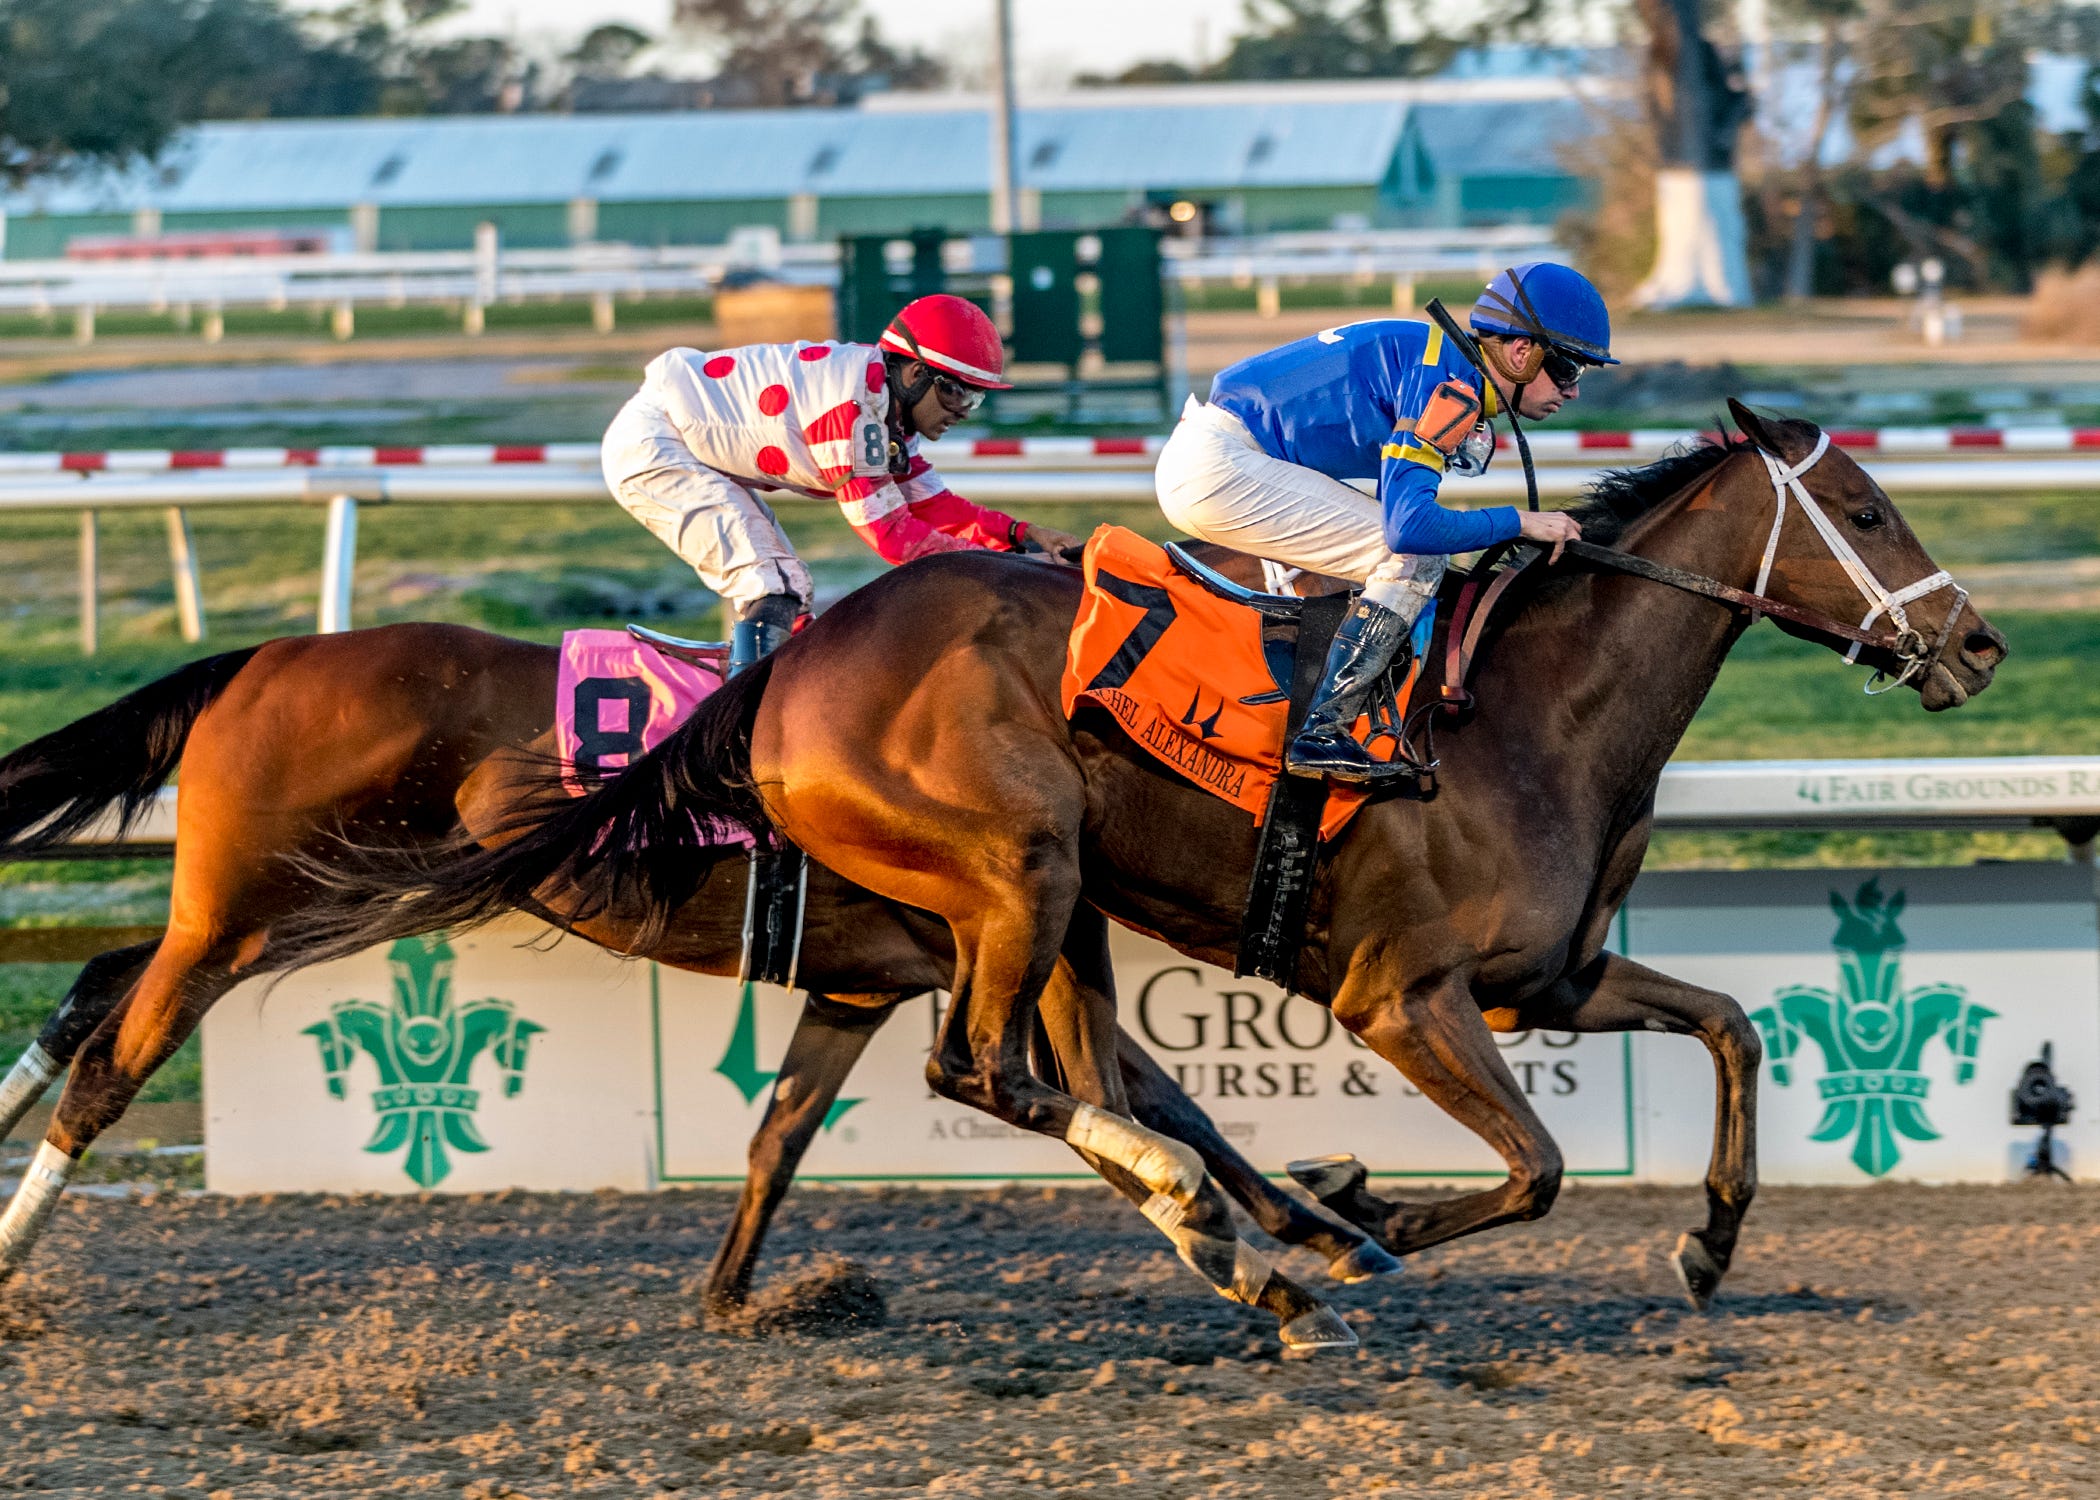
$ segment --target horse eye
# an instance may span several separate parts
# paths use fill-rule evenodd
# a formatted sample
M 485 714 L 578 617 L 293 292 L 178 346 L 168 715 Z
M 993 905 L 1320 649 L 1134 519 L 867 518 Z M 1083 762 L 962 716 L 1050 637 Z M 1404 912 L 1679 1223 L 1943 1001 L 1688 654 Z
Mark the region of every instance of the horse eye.
M 1856 513 L 1850 518 L 1853 525 L 1863 531 L 1875 529 L 1883 523 L 1883 518 L 1878 509 L 1870 506 Z

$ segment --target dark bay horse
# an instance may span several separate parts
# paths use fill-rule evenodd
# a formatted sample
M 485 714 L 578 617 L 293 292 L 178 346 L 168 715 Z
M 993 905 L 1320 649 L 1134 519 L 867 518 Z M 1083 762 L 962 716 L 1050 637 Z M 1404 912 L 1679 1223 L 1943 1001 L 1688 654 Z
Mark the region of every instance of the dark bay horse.
M 955 996 L 928 1070 L 936 1091 L 1077 1147 L 1225 1294 L 1291 1319 L 1304 1294 L 1233 1234 L 1221 1200 L 1188 1152 L 1128 1118 L 1105 1065 L 1093 1083 L 1115 1103 L 1097 1109 L 1037 1076 L 1027 1063 L 1035 1000 L 1067 968 L 1092 999 L 1082 1057 L 1109 1058 L 1115 1043 L 1104 954 L 1071 936 L 1085 903 L 1202 961 L 1231 963 L 1256 839 L 1248 817 L 1165 768 L 1098 713 L 1064 721 L 1058 687 L 1082 582 L 992 556 L 952 555 L 901 568 L 848 598 L 617 781 L 502 847 L 448 863 L 425 880 L 363 885 L 402 904 L 363 906 L 368 938 L 466 921 L 549 888 L 672 911 L 690 887 L 692 856 L 638 836 L 696 816 L 783 835 L 850 880 L 946 921 L 956 940 Z M 1305 1165 L 1316 1192 L 1398 1254 L 1548 1211 L 1560 1185 L 1563 1159 L 1495 1048 L 1493 1032 L 1654 1030 L 1698 1037 L 1717 1069 L 1717 1110 L 1704 1225 L 1681 1237 L 1673 1258 L 1690 1296 L 1703 1307 L 1729 1266 L 1755 1185 L 1754 1111 L 1760 1040 L 1736 1002 L 1604 951 L 1610 924 L 1642 863 L 1660 772 L 1753 613 L 1744 606 L 1591 564 L 1549 567 L 1516 595 L 1477 669 L 1478 714 L 1442 735 L 1439 796 L 1366 806 L 1322 863 L 1297 984 L 1426 1094 L 1495 1147 L 1509 1171 L 1496 1187 L 1424 1205 L 1373 1197 L 1352 1158 Z M 1987 686 L 2007 647 L 1935 566 L 1880 487 L 1808 422 L 1763 420 L 1731 402 L 1744 436 L 1606 478 L 1577 511 L 1591 541 L 1722 589 L 1756 590 L 1782 628 L 1821 640 L 1848 629 L 1869 636 L 1863 659 L 1913 685 L 1928 711 L 1955 707 Z
M 45 1141 L 76 1161 L 218 999 L 243 979 L 285 968 L 297 955 L 282 938 L 285 917 L 333 898 L 297 867 L 331 858 L 343 837 L 367 847 L 385 844 L 417 868 L 463 829 L 500 829 L 543 783 L 558 667 L 557 650 L 456 626 L 410 625 L 280 641 L 194 663 L 0 760 L 0 853 L 22 854 L 60 842 L 106 810 L 139 811 L 179 764 L 182 778 L 169 930 L 164 938 L 93 959 L 0 1088 L 0 1136 L 9 1131 L 68 1064 L 73 1069 Z M 744 1302 L 766 1228 L 807 1148 L 869 1039 L 905 998 L 949 984 L 953 951 L 946 923 L 879 898 L 813 866 L 799 978 L 811 991 L 750 1152 L 751 1175 L 702 1297 L 708 1308 L 723 1312 Z M 1204 1114 L 1130 1037 L 1119 1033 L 1114 1054 L 1125 1086 L 1146 1123 L 1191 1145 L 1268 1232 L 1321 1253 L 1345 1281 L 1398 1268 L 1385 1252 L 1279 1190 L 1225 1142 Z M 650 957 L 668 965 L 721 976 L 738 972 L 747 867 L 727 858 L 651 943 Z M 576 930 L 616 952 L 635 950 L 637 923 L 606 915 Z M 0 1277 L 26 1256 L 38 1228 L 21 1216 L 0 1240 Z M 1210 560 L 1255 580 L 1259 565 L 1218 548 Z

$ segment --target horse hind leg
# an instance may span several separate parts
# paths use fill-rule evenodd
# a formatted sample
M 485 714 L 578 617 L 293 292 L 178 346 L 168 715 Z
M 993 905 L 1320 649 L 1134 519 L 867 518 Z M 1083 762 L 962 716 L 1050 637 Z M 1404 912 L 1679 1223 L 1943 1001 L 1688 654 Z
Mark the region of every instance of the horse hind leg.
M 1124 1087 L 1126 1037 L 1116 1025 L 1104 919 L 1090 907 L 1078 908 L 1060 959 L 1045 990 L 1039 1014 L 1045 1035 L 1072 1094 L 1082 1099 L 1066 1138 L 1080 1155 L 1174 1244 L 1178 1257 L 1225 1298 L 1275 1315 L 1285 1347 L 1298 1352 L 1355 1346 L 1356 1335 L 1334 1310 L 1295 1282 L 1238 1234 L 1226 1196 L 1198 1167 L 1195 1189 L 1182 1196 L 1151 1186 L 1124 1163 L 1148 1160 L 1148 1149 L 1131 1138 L 1142 1134 L 1188 1153 L 1187 1143 L 1152 1131 L 1125 1117 L 1130 1105 Z M 1122 1162 L 1106 1152 L 1121 1149 Z
M 1120 1071 L 1134 1118 L 1143 1125 L 1182 1141 L 1197 1150 L 1214 1181 L 1246 1209 L 1263 1230 L 1284 1244 L 1305 1247 L 1327 1258 L 1330 1277 L 1351 1284 L 1401 1271 L 1402 1263 L 1364 1234 L 1311 1211 L 1299 1201 L 1282 1192 L 1226 1141 L 1208 1116 L 1128 1033 L 1118 1029 Z
M 204 941 L 170 930 L 125 1001 L 102 1020 L 74 1055 L 72 1071 L 44 1139 L 14 1196 L 0 1216 L 0 1281 L 4 1281 L 23 1263 L 43 1231 L 90 1143 L 121 1116 L 148 1077 L 185 1041 L 205 1011 L 237 981 L 232 969 Z
M 5 1139 L 57 1078 L 62 1075 L 85 1040 L 126 996 L 158 946 L 155 940 L 99 954 L 86 963 L 37 1036 L 0 1082 L 0 1141 Z
M 845 1081 L 868 1042 L 906 996 L 893 996 L 872 1008 L 853 1007 L 813 993 L 808 996 L 776 1078 L 766 1112 L 750 1144 L 748 1172 L 734 1218 L 711 1267 L 702 1294 L 703 1309 L 712 1316 L 731 1315 L 746 1303 L 760 1250 L 774 1214 L 792 1182 L 804 1154 L 825 1122 Z

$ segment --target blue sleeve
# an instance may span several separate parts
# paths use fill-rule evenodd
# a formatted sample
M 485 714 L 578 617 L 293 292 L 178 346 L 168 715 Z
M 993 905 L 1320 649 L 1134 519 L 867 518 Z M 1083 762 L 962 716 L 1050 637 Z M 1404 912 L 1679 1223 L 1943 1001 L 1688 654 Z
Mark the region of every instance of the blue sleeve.
M 1514 507 L 1504 506 L 1475 511 L 1449 510 L 1437 498 L 1444 467 L 1444 456 L 1434 448 L 1413 438 L 1413 424 L 1427 405 L 1434 388 L 1453 373 L 1437 364 L 1422 363 L 1405 371 L 1396 394 L 1395 432 L 1382 450 L 1379 486 L 1384 540 L 1393 552 L 1421 555 L 1449 554 L 1477 550 L 1519 535 L 1519 516 Z
M 1384 461 L 1380 484 L 1384 539 L 1390 550 L 1405 554 L 1432 555 L 1474 551 L 1519 535 L 1519 513 L 1512 505 L 1469 511 L 1447 509 L 1437 501 L 1440 471 L 1406 458 L 1389 457 Z

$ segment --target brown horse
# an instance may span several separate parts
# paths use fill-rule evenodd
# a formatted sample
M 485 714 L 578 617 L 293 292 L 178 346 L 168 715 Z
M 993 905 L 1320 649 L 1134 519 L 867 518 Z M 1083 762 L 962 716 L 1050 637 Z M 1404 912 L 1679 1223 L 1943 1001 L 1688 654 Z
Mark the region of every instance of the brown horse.
M 1767 422 L 1735 405 L 1744 436 L 1606 479 L 1577 511 L 1588 535 L 1652 577 L 1569 564 L 1523 586 L 1477 672 L 1478 715 L 1444 734 L 1439 796 L 1372 803 L 1322 861 L 1297 986 L 1499 1152 L 1509 1171 L 1501 1185 L 1426 1205 L 1374 1198 L 1353 1158 L 1304 1165 L 1304 1179 L 1397 1254 L 1549 1210 L 1563 1161 L 1492 1042 L 1494 1031 L 1647 1029 L 1699 1037 L 1713 1056 L 1719 1094 L 1705 1225 L 1681 1237 L 1674 1259 L 1691 1297 L 1703 1306 L 1728 1268 L 1755 1184 L 1754 1107 L 1760 1043 L 1737 1003 L 1604 951 L 1609 925 L 1643 861 L 1659 774 L 1753 612 L 1710 593 L 1756 589 L 1774 621 L 1813 638 L 1866 632 L 1866 660 L 1914 682 L 1927 710 L 1953 708 L 1987 685 L 2007 648 L 1935 567 L 1879 486 L 1807 422 Z M 673 909 L 691 876 L 661 846 L 637 847 L 639 829 L 665 826 L 669 808 L 784 835 L 850 880 L 946 920 L 956 938 L 955 996 L 928 1071 L 933 1088 L 1021 1127 L 1074 1143 L 1221 1291 L 1289 1318 L 1302 1293 L 1233 1236 L 1222 1202 L 1184 1150 L 1124 1117 L 1055 1089 L 1027 1066 L 1034 1002 L 1057 971 L 1082 966 L 1091 1056 L 1110 1056 L 1114 1026 L 1097 954 L 1076 952 L 1068 936 L 1082 900 L 1202 961 L 1231 961 L 1256 840 L 1248 817 L 1165 768 L 1095 712 L 1064 721 L 1058 688 L 1081 581 L 994 557 L 952 556 L 900 569 L 851 596 L 618 781 L 506 845 L 390 888 L 405 904 L 363 907 L 367 936 L 451 924 L 546 889 Z M 1894 608 L 1898 629 L 1856 627 L 1864 594 Z
M 135 815 L 180 764 L 175 871 L 167 936 L 93 959 L 0 1088 L 0 1135 L 13 1127 L 60 1071 L 73 1069 L 45 1141 L 75 1161 L 219 998 L 242 979 L 284 968 L 299 956 L 281 937 L 284 917 L 330 897 L 297 866 L 330 858 L 340 838 L 391 846 L 416 868 L 462 829 L 500 829 L 537 787 L 551 747 L 557 651 L 454 626 L 413 625 L 286 640 L 197 662 L 0 760 L 0 852 L 22 854 L 61 842 L 110 807 Z M 953 956 L 946 925 L 812 868 L 799 978 L 811 991 L 750 1153 L 751 1169 L 736 1216 L 706 1283 L 705 1305 L 721 1312 L 744 1302 L 766 1227 L 807 1148 L 869 1039 L 904 998 L 949 984 Z M 1131 1037 L 1118 1033 L 1114 1053 L 1125 1086 L 1148 1123 L 1191 1145 L 1269 1233 L 1327 1256 L 1332 1274 L 1345 1281 L 1398 1269 L 1391 1256 L 1277 1189 L 1225 1142 L 1213 1125 Z M 673 967 L 733 976 L 740 962 L 746 862 L 727 858 L 652 944 L 649 956 Z M 0 1227 L 0 1276 L 26 1255 L 38 1227 L 26 1212 Z M 617 952 L 634 951 L 637 924 L 606 916 L 577 930 Z M 1258 566 L 1220 550 L 1213 560 L 1254 577 Z

